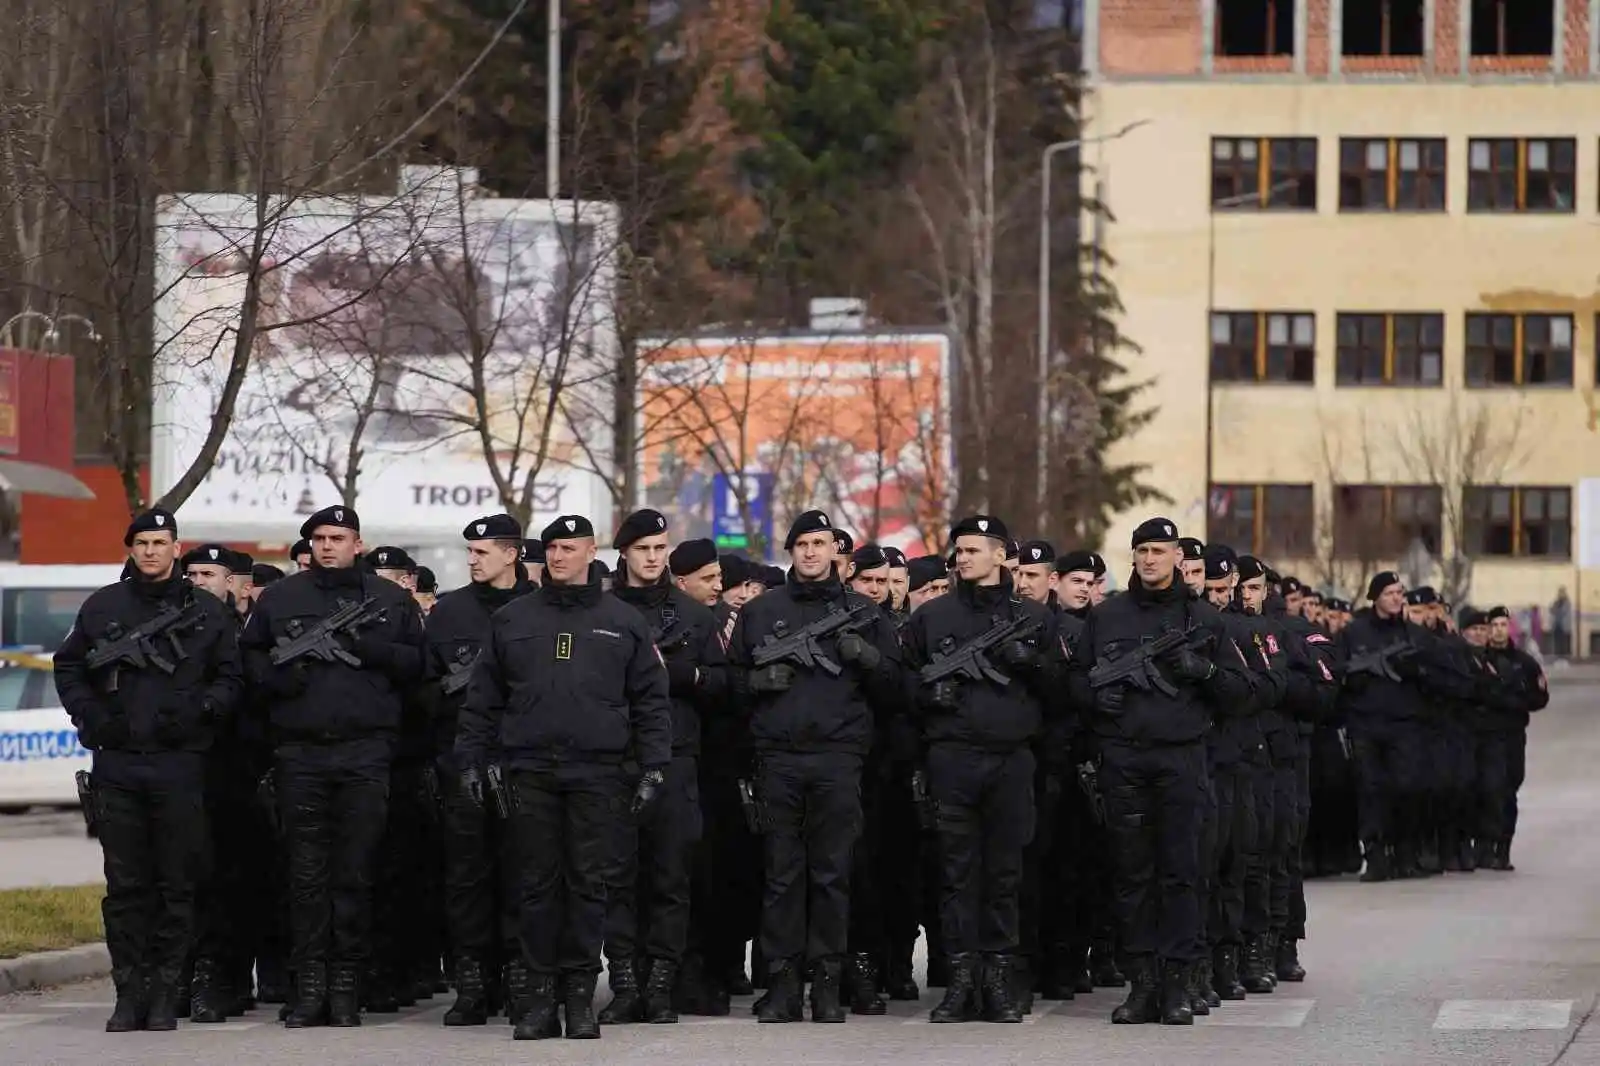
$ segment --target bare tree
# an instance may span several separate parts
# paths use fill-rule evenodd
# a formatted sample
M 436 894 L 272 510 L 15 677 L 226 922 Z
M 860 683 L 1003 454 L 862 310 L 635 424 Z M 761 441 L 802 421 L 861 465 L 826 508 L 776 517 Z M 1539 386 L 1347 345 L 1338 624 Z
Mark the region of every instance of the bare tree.
M 1371 431 L 1363 411 L 1359 417 L 1357 433 L 1341 435 L 1327 418 L 1321 420 L 1318 442 L 1319 478 L 1327 488 L 1315 510 L 1313 521 L 1313 571 L 1320 587 L 1356 601 L 1366 582 L 1385 558 L 1387 539 L 1380 523 L 1348 510 L 1341 512 L 1339 484 L 1350 479 L 1354 470 L 1362 483 L 1372 483 L 1375 479 L 1370 442 Z

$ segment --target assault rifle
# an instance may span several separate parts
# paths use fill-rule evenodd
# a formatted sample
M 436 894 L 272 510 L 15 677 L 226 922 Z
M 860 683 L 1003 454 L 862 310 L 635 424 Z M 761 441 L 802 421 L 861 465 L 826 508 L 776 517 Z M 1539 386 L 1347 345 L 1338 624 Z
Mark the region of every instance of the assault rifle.
M 919 678 L 922 685 L 931 685 L 946 679 L 957 677 L 973 681 L 987 679 L 1003 687 L 1009 685 L 1011 679 L 992 664 L 987 653 L 1006 642 L 1030 636 L 1041 628 L 1039 621 L 1025 613 L 1019 613 L 1015 618 L 998 620 L 985 632 L 946 655 L 938 656 L 920 671 Z
M 1089 680 L 1091 689 L 1097 690 L 1123 681 L 1142 691 L 1148 692 L 1153 689 L 1170 698 L 1178 697 L 1178 690 L 1160 671 L 1155 661 L 1168 653 L 1186 645 L 1199 634 L 1199 627 L 1192 625 L 1182 630 L 1169 629 L 1160 636 L 1114 659 L 1101 659 L 1090 669 Z
M 108 692 L 117 691 L 117 668 L 125 665 L 140 670 L 152 666 L 170 677 L 177 670 L 174 660 L 183 661 L 187 655 L 179 640 L 179 633 L 199 623 L 205 616 L 205 609 L 198 601 L 191 601 L 184 607 L 166 603 L 154 618 L 130 630 L 125 630 L 115 621 L 108 628 L 106 637 L 89 652 L 86 662 L 90 670 L 114 667 Z M 168 658 L 157 644 L 158 639 L 170 644 L 172 659 Z
M 490 764 L 485 774 L 488 791 L 496 812 L 502 821 L 509 821 L 517 807 L 516 797 L 515 793 L 505 779 L 503 768 L 498 764 Z
M 472 674 L 482 654 L 481 648 L 472 658 L 464 662 L 460 661 L 452 663 L 447 674 L 440 683 L 440 691 L 447 696 L 454 697 L 464 692 L 470 682 Z
M 834 611 L 788 635 L 767 635 L 753 653 L 752 662 L 757 669 L 786 660 L 811 670 L 819 669 L 835 678 L 842 673 L 842 667 L 829 658 L 818 642 L 820 638 L 844 631 L 854 630 L 880 611 L 871 601 L 864 601 L 847 610 Z
M 673 616 L 671 622 L 663 629 L 650 628 L 651 642 L 664 653 L 682 643 L 690 628 L 686 620 Z
M 1346 674 L 1365 674 L 1376 677 L 1383 677 L 1397 683 L 1403 680 L 1395 669 L 1395 664 L 1410 659 L 1417 654 L 1419 648 L 1408 642 L 1399 642 L 1382 647 L 1358 652 L 1350 656 L 1345 668 Z
M 282 666 L 308 656 L 330 663 L 338 662 L 357 668 L 362 666 L 361 660 L 338 643 L 335 638 L 338 634 L 351 633 L 361 626 L 385 616 L 383 610 L 375 607 L 376 597 L 367 597 L 364 601 L 347 603 L 309 627 L 302 628 L 298 620 L 289 622 L 287 636 L 279 637 L 269 656 L 272 666 Z

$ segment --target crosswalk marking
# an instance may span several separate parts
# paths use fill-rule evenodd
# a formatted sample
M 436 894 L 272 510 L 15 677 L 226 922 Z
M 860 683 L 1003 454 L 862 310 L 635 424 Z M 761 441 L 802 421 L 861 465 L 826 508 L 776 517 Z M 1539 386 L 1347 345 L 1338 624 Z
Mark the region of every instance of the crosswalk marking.
M 1279 1028 L 1297 1028 L 1304 1025 L 1316 1001 L 1312 999 L 1281 998 L 1274 995 L 1251 997 L 1242 1001 L 1231 1001 L 1218 1008 L 1213 1008 L 1210 1014 L 1196 1019 L 1197 1024 L 1205 1026 Z
M 1433 1025 L 1435 1030 L 1496 1030 L 1517 1031 L 1566 1029 L 1570 1023 L 1573 1000 L 1448 1000 L 1441 1005 Z

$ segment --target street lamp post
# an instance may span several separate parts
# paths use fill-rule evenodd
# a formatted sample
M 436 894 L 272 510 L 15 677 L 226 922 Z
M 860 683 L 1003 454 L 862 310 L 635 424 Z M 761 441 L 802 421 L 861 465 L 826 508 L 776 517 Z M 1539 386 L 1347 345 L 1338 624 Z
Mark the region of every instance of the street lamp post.
M 547 199 L 553 201 L 559 197 L 560 182 L 561 76 L 561 0 L 549 0 L 547 34 L 547 96 L 546 169 Z
M 1036 461 L 1037 473 L 1037 507 L 1036 536 L 1046 535 L 1049 516 L 1048 499 L 1049 421 L 1050 325 L 1051 229 L 1050 222 L 1052 162 L 1057 153 L 1086 145 L 1119 139 L 1136 129 L 1149 123 L 1149 119 L 1139 119 L 1107 134 L 1052 143 L 1043 150 L 1041 161 L 1041 185 L 1039 231 L 1040 250 L 1038 306 L 1038 381 Z
M 51 316 L 46 313 L 29 309 L 25 309 L 6 320 L 0 327 L 0 346 L 9 347 L 15 347 L 12 331 L 13 325 L 20 321 L 40 320 L 46 325 L 46 337 L 54 331 L 54 321 Z

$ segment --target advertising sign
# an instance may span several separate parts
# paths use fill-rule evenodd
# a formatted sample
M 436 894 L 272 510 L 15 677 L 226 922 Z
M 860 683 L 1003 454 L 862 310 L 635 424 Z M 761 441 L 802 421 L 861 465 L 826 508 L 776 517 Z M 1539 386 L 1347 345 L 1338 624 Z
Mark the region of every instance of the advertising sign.
M 0 455 L 16 455 L 20 448 L 20 428 L 18 398 L 19 370 L 17 353 L 0 349 Z
M 186 536 L 285 539 L 306 514 L 342 500 L 352 478 L 364 529 L 421 540 L 454 538 L 469 517 L 503 508 L 495 468 L 517 497 L 532 496 L 535 531 L 563 511 L 588 514 L 599 528 L 610 526 L 611 500 L 595 464 L 609 463 L 609 420 L 586 425 L 584 412 L 609 412 L 614 346 L 611 307 L 615 226 L 612 206 L 462 197 L 450 195 L 305 200 L 278 211 L 266 232 L 268 269 L 261 273 L 260 322 L 228 431 L 207 477 L 179 512 Z M 159 206 L 152 493 L 159 497 L 201 452 L 232 365 L 252 243 L 260 232 L 254 199 L 229 194 L 165 197 Z
M 949 421 L 949 339 L 943 335 L 886 333 L 694 338 L 640 344 L 640 504 L 667 513 L 679 538 L 714 537 L 736 511 L 748 543 L 744 522 L 761 529 L 760 545 L 749 543 L 751 553 L 772 557 L 793 517 L 811 507 L 822 507 L 861 544 L 871 541 L 916 555 L 935 550 L 944 536 L 952 484 Z

